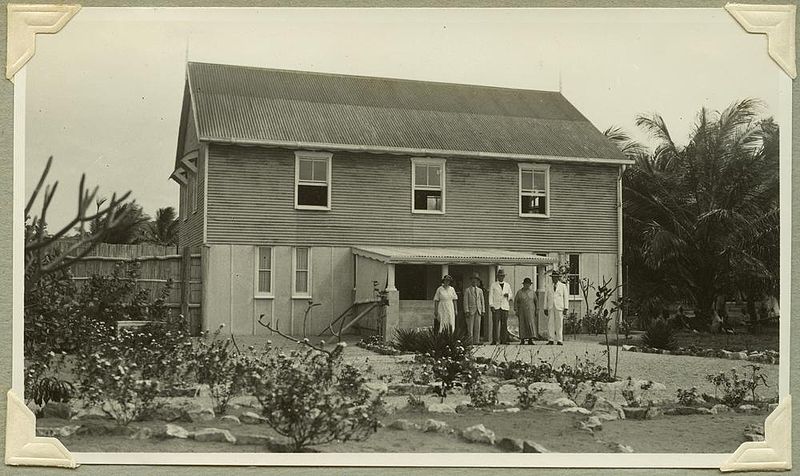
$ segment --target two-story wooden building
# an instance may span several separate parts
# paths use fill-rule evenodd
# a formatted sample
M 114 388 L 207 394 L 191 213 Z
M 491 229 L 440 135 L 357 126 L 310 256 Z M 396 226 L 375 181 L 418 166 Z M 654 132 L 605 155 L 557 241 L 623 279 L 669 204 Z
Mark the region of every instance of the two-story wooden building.
M 390 305 L 386 310 L 384 331 L 391 335 L 395 328 L 431 325 L 433 305 L 430 300 L 444 272 L 456 276 L 456 290 L 465 288 L 472 273 L 479 273 L 487 290 L 497 266 L 503 266 L 516 290 L 524 277 L 532 277 L 540 290 L 545 282 L 544 267 L 556 261 L 569 262 L 576 277 L 619 277 L 621 240 L 621 172 L 628 161 L 560 92 L 529 90 L 198 63 L 188 63 L 173 180 L 180 185 L 180 246 L 203 246 L 203 328 L 213 328 L 224 322 L 236 335 L 265 332 L 256 324 L 259 314 L 292 335 L 315 335 L 355 303 L 374 300 L 373 281 L 388 292 Z M 302 322 L 308 300 L 319 302 L 306 323 Z M 571 285 L 576 301 L 579 287 Z

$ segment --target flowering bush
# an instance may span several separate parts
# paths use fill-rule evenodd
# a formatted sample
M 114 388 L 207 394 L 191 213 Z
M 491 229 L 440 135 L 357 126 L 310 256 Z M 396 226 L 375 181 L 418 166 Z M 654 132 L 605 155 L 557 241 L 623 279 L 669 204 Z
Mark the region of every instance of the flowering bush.
M 337 440 L 364 440 L 377 430 L 383 403 L 380 396 L 372 397 L 364 385 L 364 381 L 355 367 L 342 365 L 342 354 L 346 344 L 340 343 L 330 352 L 315 348 L 294 351 L 288 354 L 271 351 L 249 362 L 248 383 L 263 409 L 263 415 L 270 426 L 278 433 L 288 438 L 292 450 L 298 452 L 307 446 L 323 444 Z
M 488 365 L 476 363 L 473 359 L 467 358 L 462 367 L 462 378 L 464 381 L 464 385 L 470 398 L 470 404 L 477 408 L 484 408 L 496 406 L 498 402 L 498 389 L 496 385 L 486 381 L 483 376 L 486 372 Z
M 142 366 L 137 358 L 146 352 L 143 349 L 129 346 L 127 342 L 131 337 L 131 330 L 122 329 L 119 336 L 111 335 L 105 341 L 96 344 L 94 351 L 85 351 L 81 353 L 75 372 L 79 380 L 79 386 L 82 396 L 91 403 L 99 405 L 104 412 L 122 426 L 128 425 L 132 421 L 146 417 L 155 407 L 155 400 L 161 389 L 157 380 L 144 378 Z
M 199 384 L 208 385 L 215 412 L 221 414 L 225 412 L 232 397 L 246 388 L 247 381 L 246 377 L 249 369 L 245 357 L 234 347 L 232 338 L 219 339 L 219 334 L 225 325 L 221 325 L 209 339 L 209 331 L 204 332 L 189 352 L 188 358 L 192 363 L 193 374 Z

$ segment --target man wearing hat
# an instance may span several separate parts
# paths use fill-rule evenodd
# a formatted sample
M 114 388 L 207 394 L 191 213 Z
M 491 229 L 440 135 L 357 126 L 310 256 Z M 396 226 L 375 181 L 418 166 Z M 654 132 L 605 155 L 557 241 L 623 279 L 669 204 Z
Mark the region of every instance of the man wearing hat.
M 464 300 L 466 328 L 467 334 L 472 344 L 480 344 L 480 332 L 482 319 L 485 312 L 485 304 L 483 290 L 480 286 L 480 278 L 477 274 L 473 274 L 471 278 L 471 284 L 465 291 L 464 296 Z
M 559 345 L 563 345 L 563 320 L 568 311 L 568 290 L 566 284 L 567 275 L 555 269 L 551 273 L 552 285 L 547 287 L 545 294 L 544 313 L 547 319 L 549 339 L 547 345 L 553 345 L 555 341 Z
M 507 327 L 508 312 L 510 308 L 510 302 L 513 301 L 513 293 L 510 284 L 504 282 L 505 272 L 501 267 L 496 274 L 496 281 L 490 286 L 489 300 L 489 304 L 492 311 L 492 344 L 508 344 L 510 339 Z

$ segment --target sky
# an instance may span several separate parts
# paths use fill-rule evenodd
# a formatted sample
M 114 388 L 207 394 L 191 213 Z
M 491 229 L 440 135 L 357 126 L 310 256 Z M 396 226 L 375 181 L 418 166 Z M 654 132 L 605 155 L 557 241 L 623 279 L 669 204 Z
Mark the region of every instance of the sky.
M 150 9 L 83 8 L 57 35 L 37 35 L 36 53 L 26 67 L 25 128 L 26 195 L 30 194 L 49 155 L 55 156 L 50 178 L 59 181 L 59 191 L 47 216 L 51 231 L 66 222 L 75 214 L 77 189 L 81 173 L 87 173 L 87 184 L 100 186 L 100 196 L 129 191 L 151 217 L 161 207 L 178 205 L 178 185 L 168 179 L 174 163 L 187 60 L 265 67 L 561 91 L 599 130 L 618 125 L 640 140 L 648 140 L 633 124 L 637 114 L 660 113 L 678 144 L 686 141 L 699 108 L 721 110 L 736 100 L 753 96 L 764 101 L 764 116 L 778 112 L 778 85 L 783 73 L 767 54 L 766 36 L 747 34 L 724 9 L 562 9 L 406 9 Z

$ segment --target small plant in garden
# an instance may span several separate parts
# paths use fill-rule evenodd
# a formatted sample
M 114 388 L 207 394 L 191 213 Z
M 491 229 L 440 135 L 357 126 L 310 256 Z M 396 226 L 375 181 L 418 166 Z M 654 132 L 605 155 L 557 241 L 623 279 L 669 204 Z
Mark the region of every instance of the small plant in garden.
M 703 402 L 703 398 L 698 392 L 698 388 L 693 386 L 689 390 L 685 390 L 680 388 L 677 389 L 677 400 L 680 405 L 689 406 L 698 404 L 699 402 Z
M 674 331 L 668 323 L 663 319 L 659 318 L 654 321 L 646 331 L 642 338 L 642 341 L 645 346 L 658 349 L 673 350 L 677 347 L 677 343 L 675 339 Z
M 571 335 L 575 336 L 581 332 L 583 323 L 583 319 L 579 317 L 578 313 L 574 311 L 570 311 L 566 317 L 563 322 L 563 330 L 565 334 Z
M 585 392 L 584 402 L 590 405 L 596 391 L 596 383 L 613 381 L 613 379 L 609 374 L 607 369 L 595 364 L 589 357 L 587 352 L 586 356 L 582 359 L 576 356 L 576 361 L 574 366 L 565 363 L 553 370 L 555 380 L 561 388 L 571 399 L 577 403 L 580 396 Z
M 531 384 L 535 381 L 525 376 L 520 376 L 515 382 L 518 392 L 517 401 L 521 409 L 528 409 L 534 406 L 538 402 L 545 390 L 544 388 L 532 389 L 530 388 Z
M 754 365 L 748 365 L 751 371 L 749 376 L 745 374 L 741 378 L 736 368 L 730 370 L 730 377 L 724 371 L 716 374 L 711 374 L 707 375 L 706 379 L 715 386 L 715 393 L 714 398 L 719 400 L 719 392 L 721 389 L 722 394 L 721 401 L 727 405 L 732 406 L 736 406 L 741 405 L 749 393 L 754 403 L 759 401 L 756 390 L 759 386 L 767 386 L 766 375 L 761 372 L 761 367 Z
M 473 407 L 480 408 L 488 408 L 497 405 L 498 401 L 498 390 L 497 385 L 486 381 L 483 377 L 487 369 L 487 364 L 478 364 L 472 359 L 467 359 L 466 363 L 462 371 L 462 376 L 465 388 L 470 399 L 470 403 Z
M 626 402 L 627 406 L 632 407 L 641 407 L 643 403 L 649 404 L 649 402 L 645 397 L 647 393 L 652 387 L 654 383 L 653 381 L 642 382 L 637 385 L 634 385 L 632 378 L 628 377 L 625 387 L 623 387 L 621 393 Z
M 417 352 L 423 349 L 423 345 L 421 342 L 423 334 L 421 330 L 410 328 L 399 328 L 395 330 L 394 344 L 397 349 L 408 352 Z

